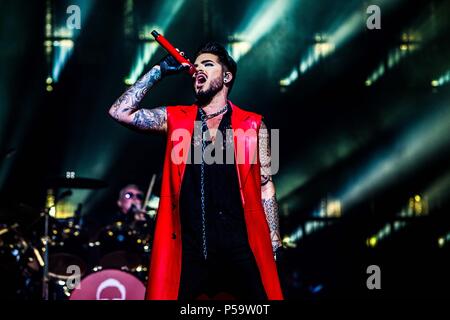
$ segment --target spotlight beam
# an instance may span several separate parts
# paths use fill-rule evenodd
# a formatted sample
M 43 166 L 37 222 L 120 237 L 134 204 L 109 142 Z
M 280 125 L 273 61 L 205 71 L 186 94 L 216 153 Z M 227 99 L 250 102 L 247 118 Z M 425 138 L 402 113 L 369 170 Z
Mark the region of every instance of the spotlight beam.
M 240 41 L 234 41 L 230 44 L 231 48 L 231 54 L 236 61 L 240 60 L 244 56 L 268 33 L 275 27 L 282 17 L 285 17 L 297 2 L 297 0 L 266 0 L 262 1 L 257 1 L 249 10 L 251 14 L 250 18 L 244 19 L 232 38 Z
M 133 85 L 142 74 L 146 66 L 153 56 L 158 48 L 159 47 L 151 35 L 151 31 L 156 29 L 164 33 L 169 27 L 176 17 L 185 1 L 186 0 L 177 0 L 173 1 L 167 1 L 163 2 L 161 7 L 152 23 L 144 25 L 139 37 L 144 42 L 138 45 L 138 49 L 132 69 L 125 80 L 126 85 Z

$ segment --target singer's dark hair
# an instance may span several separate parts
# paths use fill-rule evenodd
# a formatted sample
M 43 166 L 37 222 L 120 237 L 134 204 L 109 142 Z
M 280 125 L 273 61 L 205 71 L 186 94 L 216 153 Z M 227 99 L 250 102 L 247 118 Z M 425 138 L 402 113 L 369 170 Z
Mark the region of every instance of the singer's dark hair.
M 224 46 L 217 42 L 208 42 L 199 48 L 195 56 L 196 59 L 200 54 L 208 53 L 213 54 L 217 56 L 219 61 L 222 65 L 226 71 L 230 72 L 233 76 L 231 81 L 228 83 L 229 87 L 229 93 L 233 86 L 235 79 L 237 71 L 237 65 L 233 58 L 229 54 L 227 50 L 226 50 Z

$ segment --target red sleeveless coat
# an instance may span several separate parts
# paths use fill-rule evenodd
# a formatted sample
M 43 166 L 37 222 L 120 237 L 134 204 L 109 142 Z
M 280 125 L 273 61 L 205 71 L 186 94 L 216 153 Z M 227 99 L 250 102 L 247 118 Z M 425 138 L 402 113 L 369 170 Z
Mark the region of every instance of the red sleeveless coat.
M 172 160 L 172 153 L 178 154 L 183 159 L 187 159 L 198 108 L 196 105 L 167 107 L 167 140 L 159 207 L 156 222 L 147 290 L 146 299 L 159 300 L 177 300 L 180 283 L 182 252 L 179 199 L 183 175 L 186 166 L 186 162 L 177 163 Z M 269 228 L 262 205 L 261 197 L 260 168 L 258 153 L 258 132 L 261 122 L 261 116 L 241 109 L 230 102 L 232 109 L 232 115 L 231 124 L 234 132 L 238 129 L 244 130 L 234 134 L 235 161 L 238 174 L 241 198 L 243 206 L 249 244 L 255 258 L 266 294 L 269 300 L 279 300 L 283 299 L 277 271 L 272 251 Z

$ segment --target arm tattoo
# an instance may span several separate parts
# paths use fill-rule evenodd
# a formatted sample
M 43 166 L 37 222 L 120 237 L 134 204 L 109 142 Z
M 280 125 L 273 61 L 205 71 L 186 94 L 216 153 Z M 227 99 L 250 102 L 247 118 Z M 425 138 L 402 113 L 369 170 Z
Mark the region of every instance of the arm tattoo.
M 269 140 L 269 134 L 266 125 L 262 122 L 258 133 L 259 147 L 259 157 L 261 169 L 261 184 L 264 185 L 271 181 L 271 156 Z
M 163 128 L 166 121 L 166 111 L 164 107 L 155 108 L 150 110 L 148 109 L 141 109 L 134 113 L 133 124 L 134 126 L 143 130 L 148 130 L 160 128 Z
M 271 168 L 271 155 L 268 130 L 264 122 L 262 122 L 258 133 L 259 147 L 259 157 L 261 169 L 261 179 L 262 203 L 270 231 L 270 235 L 274 252 L 281 245 L 281 241 L 279 227 L 279 223 L 278 204 L 276 198 L 274 186 L 272 181 Z
M 280 236 L 279 225 L 278 204 L 275 195 L 274 195 L 268 199 L 262 199 L 262 202 L 266 217 L 269 226 L 271 239 L 272 240 L 272 244 L 274 247 L 274 242 L 276 243 L 276 247 L 272 248 L 275 250 L 279 245 L 278 243 L 281 241 Z
M 269 181 L 273 181 L 272 180 L 271 176 L 267 175 L 261 175 L 261 186 L 262 186 L 266 185 Z
M 159 68 L 154 67 L 133 85 L 114 103 L 110 109 L 110 115 L 115 119 L 120 122 L 138 129 L 145 130 L 149 130 L 164 131 L 167 118 L 166 108 L 162 107 L 151 109 L 139 109 L 139 104 L 149 89 L 153 87 L 161 78 L 161 72 Z

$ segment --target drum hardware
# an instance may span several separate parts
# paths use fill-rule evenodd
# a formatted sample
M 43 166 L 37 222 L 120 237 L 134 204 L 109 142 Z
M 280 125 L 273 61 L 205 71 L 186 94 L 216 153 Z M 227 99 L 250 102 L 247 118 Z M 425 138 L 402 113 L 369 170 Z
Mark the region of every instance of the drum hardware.
M 38 251 L 22 234 L 19 229 L 19 225 L 16 223 L 12 225 L 0 224 L 0 273 L 2 290 L 0 292 L 1 297 L 5 293 L 5 298 L 18 297 L 25 299 L 30 298 L 34 291 L 33 283 L 37 281 L 36 277 L 42 265 L 42 258 Z
M 54 177 L 47 180 L 47 184 L 48 188 L 55 189 L 63 188 L 74 189 L 99 189 L 107 187 L 107 182 L 97 179 L 87 178 L 75 177 L 71 177 L 65 176 L 67 177 Z
M 68 279 L 74 274 L 67 274 L 67 265 L 74 265 L 81 266 L 81 276 L 84 280 L 92 274 L 106 271 L 111 268 L 115 268 L 119 272 L 130 274 L 144 282 L 148 273 L 149 253 L 151 248 L 149 226 L 152 222 L 148 213 L 149 206 L 145 205 L 147 221 L 135 221 L 125 224 L 119 221 L 103 229 L 102 237 L 94 238 L 94 241 L 83 241 L 84 231 L 76 221 L 68 218 L 57 219 L 53 216 L 60 207 L 60 201 L 72 195 L 72 190 L 65 190 L 55 197 L 55 190 L 66 187 L 75 188 L 81 187 L 98 188 L 101 182 L 100 180 L 74 178 L 53 180 L 52 188 L 48 189 L 47 202 L 44 209 L 33 211 L 40 216 L 26 228 L 31 234 L 33 241 L 17 241 L 17 245 L 27 251 L 27 256 L 21 257 L 21 263 L 23 262 L 33 277 L 33 281 L 24 293 L 33 291 L 33 296 L 37 298 L 40 296 L 45 300 L 71 297 L 74 289 L 68 287 Z M 102 250 L 102 254 L 97 255 L 100 259 L 96 265 L 93 259 L 88 266 L 82 259 L 73 260 L 80 256 L 76 250 L 90 249 Z M 10 226 L 0 226 L 0 250 L 2 246 L 3 237 L 15 231 L 19 224 L 15 224 Z M 148 190 L 145 204 L 151 196 L 156 176 L 154 174 Z M 29 275 L 22 277 L 27 281 L 31 279 Z M 115 247 L 116 244 L 124 244 L 123 248 Z M 45 231 L 37 233 L 37 229 Z
M 42 297 L 45 301 L 49 299 L 49 283 L 50 277 L 63 278 L 68 277 L 59 271 L 67 264 L 71 264 L 80 265 L 82 263 L 80 259 L 75 259 L 69 255 L 63 255 L 60 261 L 56 260 L 56 264 L 52 264 L 52 269 L 59 270 L 56 272 L 50 272 L 50 266 L 49 255 L 50 246 L 60 245 L 64 245 L 64 242 L 54 242 L 55 239 L 50 236 L 49 224 L 51 216 L 55 216 L 56 210 L 56 205 L 62 200 L 72 195 L 72 190 L 67 190 L 63 192 L 56 198 L 55 193 L 53 188 L 49 188 L 47 191 L 47 199 L 45 208 L 40 215 L 44 217 L 44 233 L 41 239 L 44 247 L 43 250 L 43 254 L 44 266 L 42 280 Z M 59 185 L 53 181 L 55 186 L 73 186 L 76 188 L 83 184 L 80 182 L 80 177 L 76 182 L 74 177 L 73 179 L 60 179 L 56 180 L 59 184 Z M 53 229 L 52 233 L 54 237 L 59 233 Z M 86 180 L 81 180 L 84 184 Z M 63 263 L 58 263 L 61 261 L 66 261 Z M 65 233 L 70 233 L 70 229 L 69 231 Z M 78 232 L 76 236 L 80 235 Z M 64 181 L 68 181 L 65 184 Z

